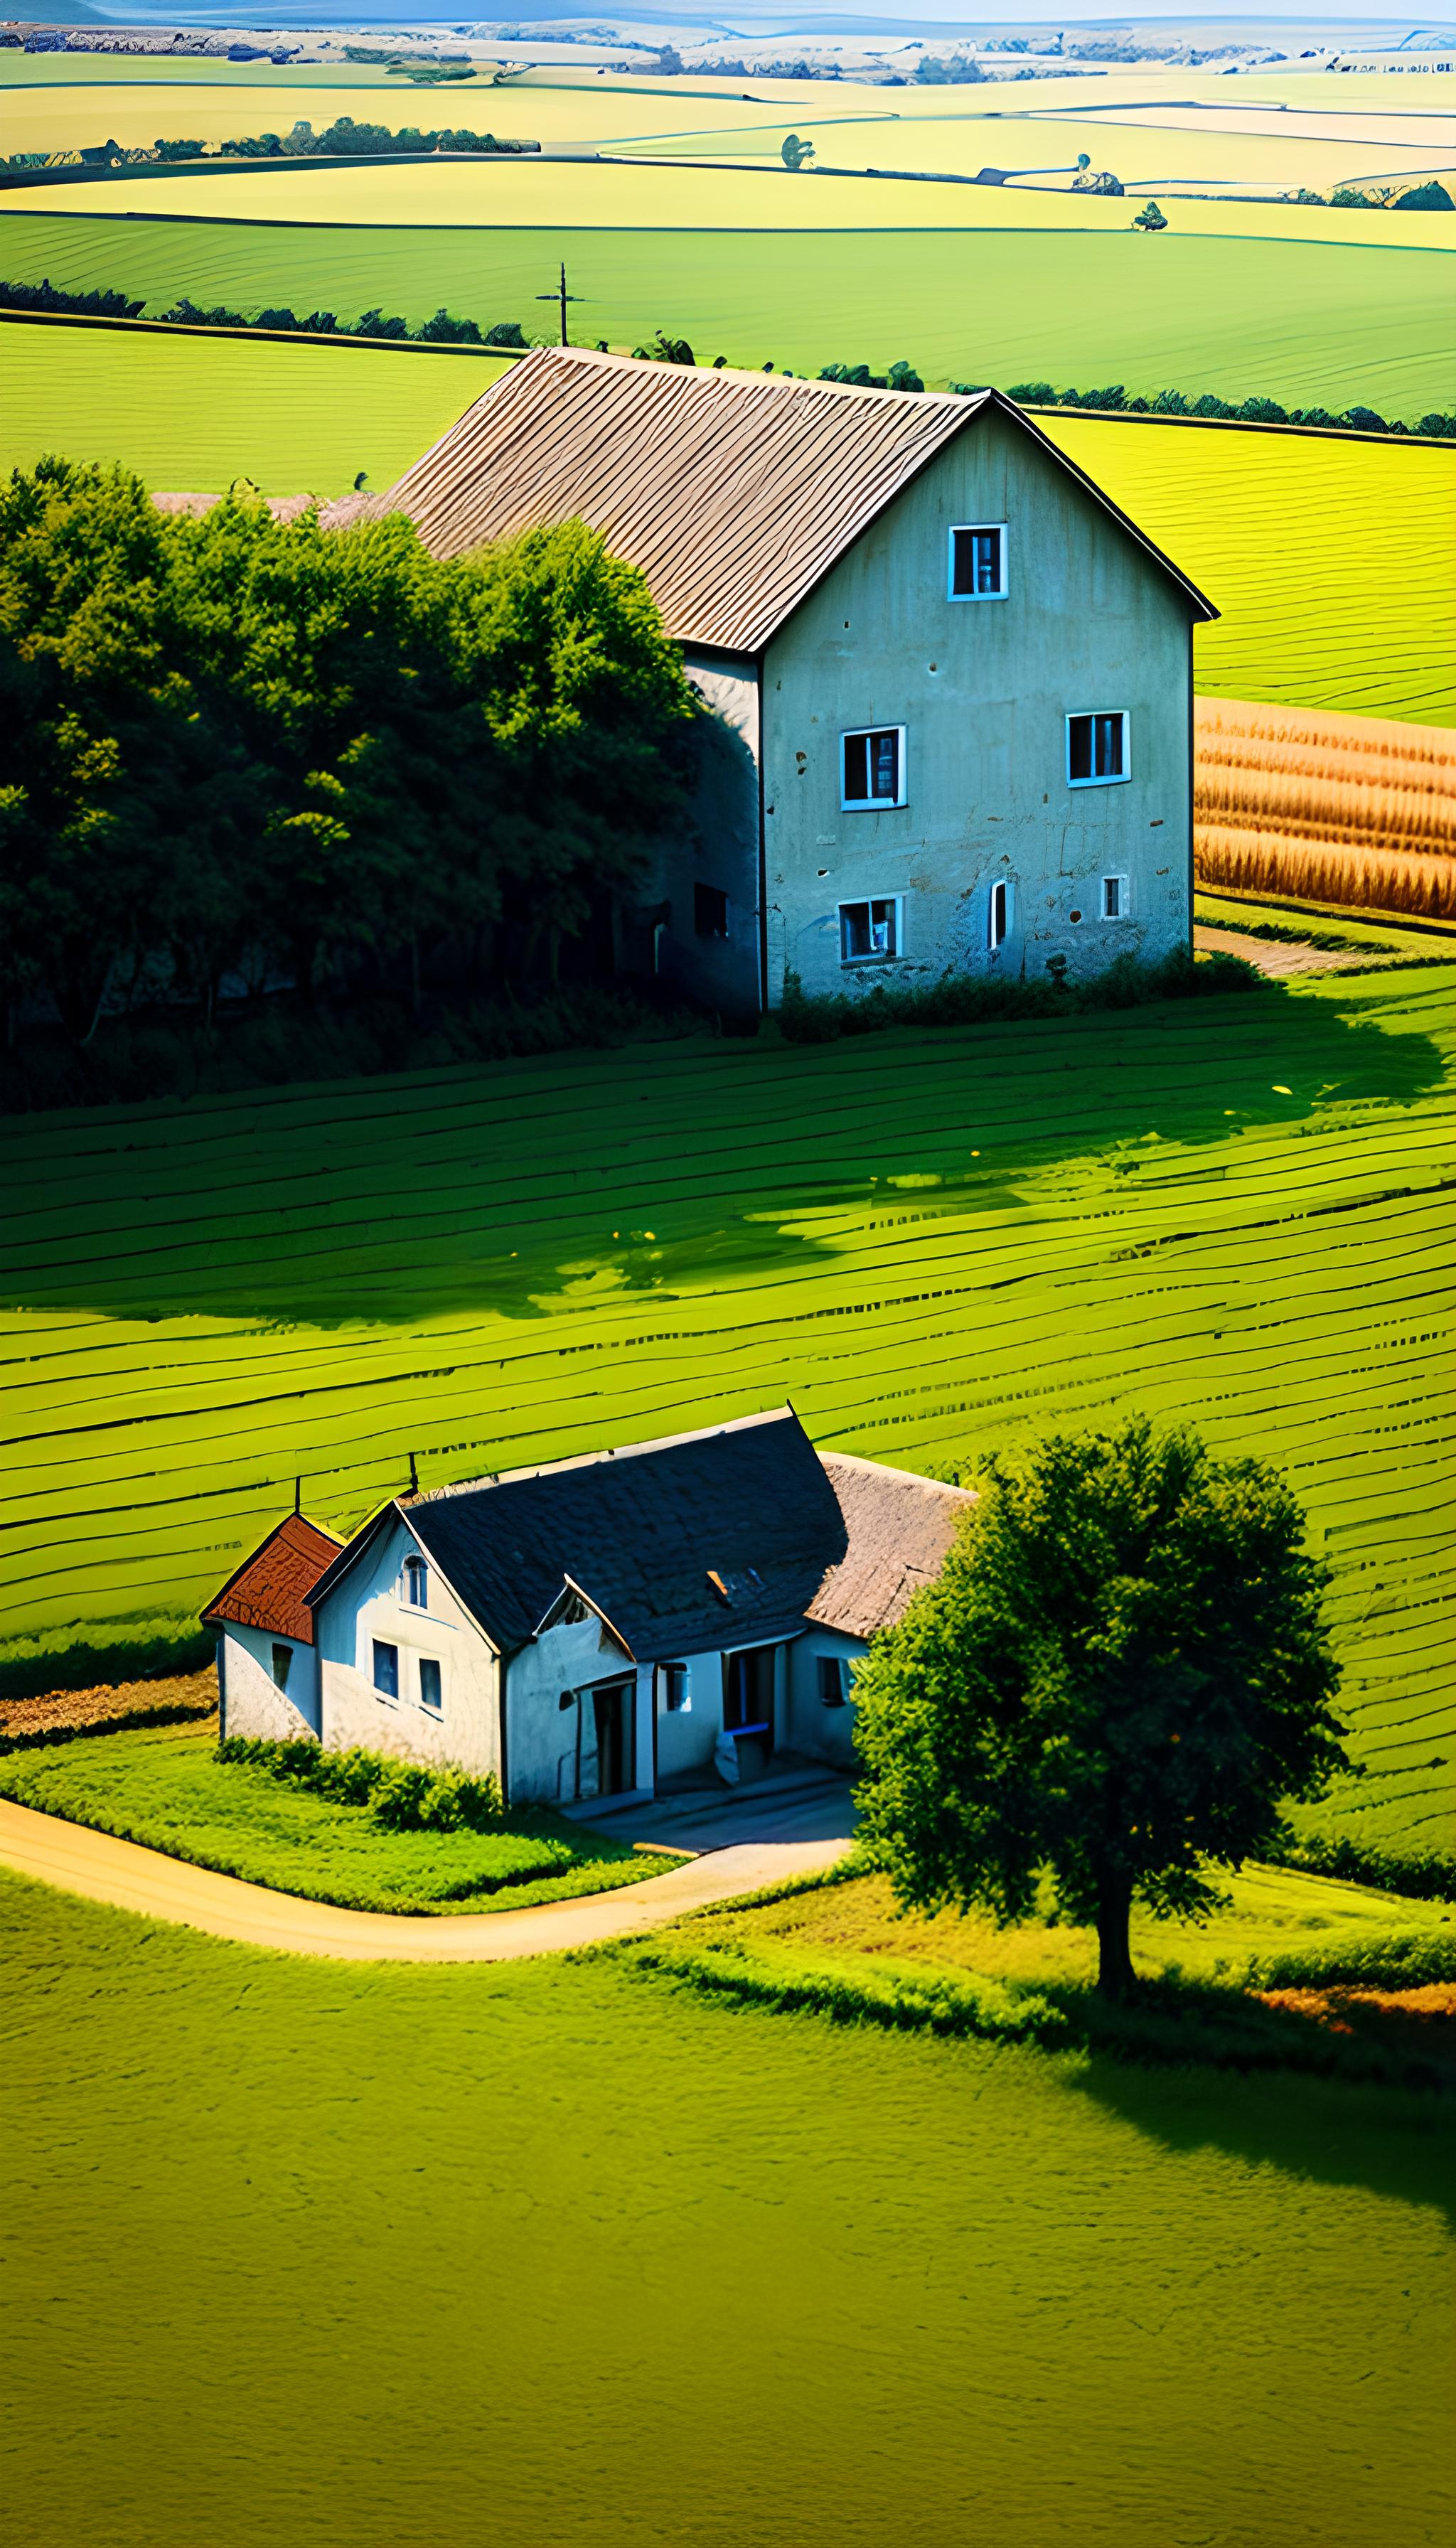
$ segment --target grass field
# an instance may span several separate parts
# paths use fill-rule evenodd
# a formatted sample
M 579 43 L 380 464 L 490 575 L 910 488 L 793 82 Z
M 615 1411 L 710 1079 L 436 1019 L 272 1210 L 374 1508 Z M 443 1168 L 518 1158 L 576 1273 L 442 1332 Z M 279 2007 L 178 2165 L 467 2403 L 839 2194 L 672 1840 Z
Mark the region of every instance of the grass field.
M 660 1871 L 666 1863 L 545 1812 L 515 1819 L 500 1831 L 393 1831 L 380 1826 L 367 1806 L 337 1804 L 276 1779 L 263 1768 L 218 1762 L 216 1721 L 100 1735 L 0 1760 L 0 1794 L 279 1891 L 368 1911 L 441 1912 L 506 1908 L 606 1890 Z
M 621 196 L 605 193 L 592 219 L 549 194 L 509 195 L 520 167 L 502 162 L 473 174 L 480 200 L 447 222 L 436 191 L 432 227 L 420 232 L 388 178 L 436 187 L 447 170 L 341 172 L 359 205 L 352 222 L 330 216 L 326 170 L 297 182 L 314 190 L 291 219 L 271 177 L 197 179 L 191 219 L 180 180 L 139 185 L 128 220 L 120 188 L 91 188 L 97 211 L 83 215 L 75 187 L 0 197 L 0 271 L 9 279 L 127 290 L 158 313 L 180 294 L 236 307 L 332 307 L 342 318 L 381 305 L 417 323 L 443 302 L 462 315 L 549 326 L 550 311 L 534 308 L 567 260 L 579 338 L 631 347 L 661 323 L 690 340 L 701 358 L 814 371 L 831 361 L 911 359 L 930 383 L 1049 379 L 1086 388 L 1115 380 L 1146 397 L 1167 386 L 1342 410 L 1355 402 L 1410 420 L 1456 404 L 1449 345 L 1456 260 L 1418 245 L 1408 251 L 1253 237 L 1211 238 L 1178 229 L 1151 241 L 1121 227 L 1038 229 L 1028 224 L 957 231 L 942 222 L 942 189 L 911 188 L 910 228 L 892 227 L 885 188 L 863 181 L 864 206 L 817 229 L 784 228 L 788 180 L 758 215 L 731 207 L 729 228 L 694 226 L 678 171 L 537 169 L 544 189 L 564 176 L 611 186 L 661 181 L 667 191 L 656 224 L 625 228 Z M 237 219 L 223 220 L 220 188 L 249 188 Z
M 793 1399 L 817 1441 L 917 1467 L 1129 1410 L 1195 1417 L 1219 1449 L 1261 1452 L 1289 1473 L 1337 1575 L 1334 1614 L 1365 1781 L 1319 1812 L 1320 1826 L 1401 1848 L 1451 1845 L 1450 1452 L 1444 1185 L 1451 1166 L 1451 970 L 1336 977 L 1094 1021 L 875 1038 L 818 1049 L 704 1042 L 68 1117 L 13 1119 L 3 1128 L 10 1509 L 3 1577 L 14 1637 L 103 1642 L 189 1617 L 305 1481 L 311 1509 L 342 1528 L 403 1483 L 412 1448 L 425 1485 L 653 1436 Z
M 372 2548 L 488 2525 L 497 2548 L 871 2548 L 912 2537 L 930 2548 L 1157 2548 L 1209 2537 L 1247 2548 L 1424 2548 L 1449 2522 L 1446 2375 L 1452 2304 L 1441 2100 L 1313 2079 L 1138 2070 L 1100 2059 L 879 2034 L 702 2004 L 596 1962 L 419 1970 L 270 1957 L 4 1879 L 0 1958 L 9 2023 L 5 2083 L 9 2304 L 27 2334 L 9 2366 L 8 2526 L 17 2548 Z M 727 2420 L 702 2412 L 722 2365 Z
M 1057 441 L 1214 596 L 1225 616 L 1196 634 L 1197 684 L 1204 692 L 1444 724 L 1456 723 L 1456 624 L 1448 607 L 1447 556 L 1456 542 L 1456 454 L 1447 449 L 1287 435 L 1213 425 L 1160 426 L 1059 414 L 1042 419 Z M 15 322 L 0 328 L 10 392 L 0 411 L 0 466 L 32 466 L 46 451 L 124 460 L 156 488 L 221 489 L 242 473 L 271 493 L 346 491 L 362 467 L 381 491 L 498 375 L 490 359 L 173 336 Z M 1358 539 L 1379 569 L 1359 584 L 1347 574 L 1348 542 Z

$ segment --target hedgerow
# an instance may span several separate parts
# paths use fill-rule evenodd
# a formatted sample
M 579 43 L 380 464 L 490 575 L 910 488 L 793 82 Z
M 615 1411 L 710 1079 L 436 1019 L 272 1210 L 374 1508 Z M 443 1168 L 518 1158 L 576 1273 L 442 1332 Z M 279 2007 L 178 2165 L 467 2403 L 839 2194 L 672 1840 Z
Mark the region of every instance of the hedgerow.
M 328 1751 L 310 1739 L 280 1741 L 234 1736 L 222 1738 L 216 1753 L 222 1763 L 265 1770 L 279 1781 L 303 1788 L 330 1802 L 368 1808 L 381 1827 L 395 1831 L 485 1831 L 501 1824 L 504 1811 L 500 1784 L 494 1774 L 475 1775 L 449 1764 L 437 1769 L 374 1754 L 358 1746 L 342 1753 Z
M 1055 407 L 1092 411 L 1293 425 L 1317 428 L 1345 428 L 1364 432 L 1443 438 L 1456 438 L 1456 412 L 1425 413 L 1414 425 L 1390 419 L 1367 406 L 1357 405 L 1337 413 L 1320 407 L 1287 409 L 1267 397 L 1252 397 L 1234 405 L 1210 392 L 1191 400 L 1178 390 L 1164 389 L 1149 399 L 1128 396 L 1123 385 L 1083 391 L 1071 388 L 1058 391 L 1046 380 L 1012 385 L 1005 394 L 1019 404 L 1031 407 Z M 978 395 L 973 385 L 951 382 L 952 394 Z
M 898 987 L 880 983 L 864 995 L 808 995 L 797 973 L 786 971 L 778 1021 L 783 1038 L 794 1044 L 818 1044 L 901 1026 L 956 1026 L 1039 1019 L 1135 1008 L 1169 999 L 1260 991 L 1263 977 L 1241 958 L 1220 954 L 1196 962 L 1180 949 L 1151 966 L 1125 956 L 1086 982 L 1066 979 L 1064 959 L 1050 958 L 1044 978 L 1027 980 L 951 972 L 931 984 Z
M 330 311 L 317 310 L 301 318 L 291 307 L 264 307 L 251 316 L 222 305 L 204 308 L 184 295 L 160 315 L 160 323 L 201 328 L 255 329 L 259 331 L 328 335 L 369 340 L 472 345 L 484 349 L 526 350 L 529 342 L 517 320 L 501 320 L 483 329 L 476 319 L 456 318 L 443 307 L 412 331 L 402 318 L 371 309 L 351 323 Z M 0 282 L 0 309 L 44 315 L 135 319 L 142 316 L 147 304 L 113 291 L 70 292 L 44 279 L 38 284 Z

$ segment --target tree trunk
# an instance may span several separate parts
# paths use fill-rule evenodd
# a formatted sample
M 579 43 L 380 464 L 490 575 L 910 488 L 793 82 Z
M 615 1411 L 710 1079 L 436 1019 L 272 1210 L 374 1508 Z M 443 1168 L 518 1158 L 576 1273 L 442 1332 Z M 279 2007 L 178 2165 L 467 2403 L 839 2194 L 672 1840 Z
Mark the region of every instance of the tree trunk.
M 1135 1989 L 1137 1978 L 1131 1957 L 1130 1929 L 1133 1886 L 1131 1877 L 1119 1872 L 1106 1875 L 1098 1886 L 1097 1921 L 1099 1948 L 1098 1987 L 1110 1996 L 1123 1997 Z

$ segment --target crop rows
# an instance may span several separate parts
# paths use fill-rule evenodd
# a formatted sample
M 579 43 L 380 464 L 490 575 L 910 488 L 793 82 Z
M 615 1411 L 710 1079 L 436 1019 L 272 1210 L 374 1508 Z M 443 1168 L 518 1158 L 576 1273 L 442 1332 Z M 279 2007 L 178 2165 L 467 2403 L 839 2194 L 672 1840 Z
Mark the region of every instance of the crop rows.
M 1340 1808 L 1366 1835 L 1432 1837 L 1448 1807 L 1435 1758 L 1449 1726 L 1449 1413 L 1439 1361 L 1450 1286 L 1443 1212 L 1456 1121 L 1441 1071 L 1450 976 L 1385 975 L 1110 1021 L 883 1039 L 820 1051 L 700 1044 L 59 1120 L 6 1127 L 9 1520 L 0 1567 L 16 1628 L 50 1643 L 141 1635 L 194 1609 L 291 1497 L 296 1474 L 318 1517 L 345 1528 L 405 1482 L 412 1449 L 425 1486 L 671 1431 L 793 1400 L 818 1441 L 922 1468 L 1138 1407 L 1199 1420 L 1221 1448 L 1260 1450 L 1290 1472 L 1338 1573 L 1335 1613 L 1370 1777 Z

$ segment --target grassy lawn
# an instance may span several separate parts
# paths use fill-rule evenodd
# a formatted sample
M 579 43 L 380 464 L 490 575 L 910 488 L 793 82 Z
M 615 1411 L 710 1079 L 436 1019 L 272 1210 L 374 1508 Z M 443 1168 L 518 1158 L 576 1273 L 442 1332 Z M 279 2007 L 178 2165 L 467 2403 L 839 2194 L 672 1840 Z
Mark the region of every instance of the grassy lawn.
M 1287 1472 L 1336 1572 L 1332 1610 L 1363 1779 L 1315 1814 L 1323 1827 L 1385 1848 L 1451 1847 L 1448 1490 L 1452 1411 L 1445 1330 L 1453 972 L 1440 966 L 1349 976 L 1084 1021 L 888 1035 L 817 1048 L 711 1040 L 6 1123 L 0 1142 L 9 1215 L 0 1279 L 12 1427 L 4 1578 L 15 1651 L 180 1630 L 291 1499 L 296 1475 L 318 1517 L 344 1529 L 406 1481 L 413 1449 L 424 1486 L 663 1434 L 793 1400 L 817 1442 L 916 1468 L 1134 1411 L 1196 1417 L 1219 1452 L 1257 1451 Z
M 545 1810 L 510 1817 L 500 1831 L 397 1832 L 380 1827 L 366 1807 L 335 1804 L 277 1780 L 265 1770 L 216 1759 L 216 1725 L 180 1725 L 100 1736 L 0 1759 L 0 1794 L 214 1869 L 296 1895 L 365 1910 L 425 1913 L 510 1908 L 613 1889 L 674 1866 Z
M 1138 2069 L 1101 2058 L 793 2021 L 647 1985 L 605 1960 L 417 1971 L 264 1956 L 0 1878 L 9 2305 L 25 2335 L 9 2362 L 8 2532 L 28 2548 L 373 2548 L 473 2534 L 487 2504 L 492 2548 L 1427 2548 L 1449 2522 L 1450 2167 L 1442 2099 L 1309 2077 Z

